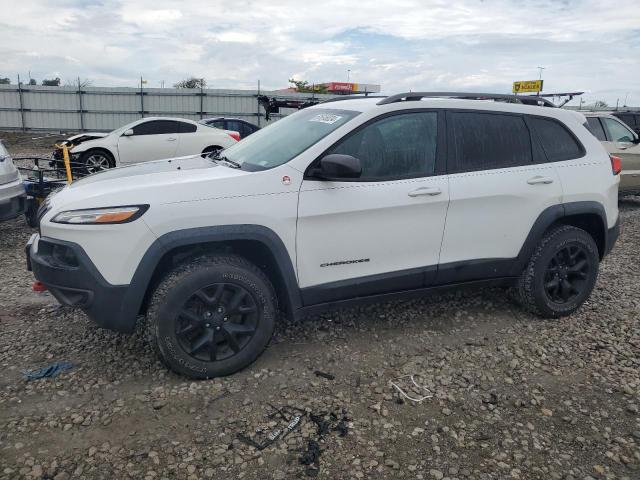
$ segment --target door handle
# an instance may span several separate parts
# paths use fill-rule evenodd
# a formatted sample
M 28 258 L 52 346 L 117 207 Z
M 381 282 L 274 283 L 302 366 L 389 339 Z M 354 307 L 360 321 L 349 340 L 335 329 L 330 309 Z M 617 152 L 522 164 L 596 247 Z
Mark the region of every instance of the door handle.
M 535 176 L 527 180 L 528 185 L 545 184 L 549 184 L 553 183 L 553 179 L 549 177 L 539 176 Z
M 434 196 L 438 195 L 442 193 L 441 189 L 437 187 L 422 187 L 408 193 L 409 197 L 426 196 Z
M 173 141 L 177 140 L 175 137 L 171 137 L 166 140 L 168 141 Z

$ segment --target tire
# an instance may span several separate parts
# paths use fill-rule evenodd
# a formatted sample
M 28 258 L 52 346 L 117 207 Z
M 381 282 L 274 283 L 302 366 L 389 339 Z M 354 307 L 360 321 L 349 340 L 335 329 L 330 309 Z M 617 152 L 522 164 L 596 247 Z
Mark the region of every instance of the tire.
M 103 150 L 90 150 L 83 153 L 80 158 L 80 162 L 84 167 L 86 175 L 109 169 L 114 166 L 114 161 L 112 155 Z
M 202 158 L 206 158 L 206 157 L 211 155 L 219 152 L 224 149 L 223 148 L 219 146 L 208 146 L 203 150 L 201 154 Z
M 526 268 L 519 277 L 515 293 L 521 305 L 532 313 L 544 318 L 556 318 L 569 315 L 578 309 L 590 295 L 597 279 L 599 264 L 599 255 L 597 246 L 590 234 L 579 228 L 564 225 L 549 230 L 538 244 Z
M 163 364 L 175 372 L 192 378 L 203 379 L 229 375 L 253 363 L 267 346 L 273 334 L 277 309 L 277 302 L 273 287 L 264 273 L 257 267 L 242 257 L 231 254 L 217 254 L 193 258 L 178 266 L 167 274 L 157 287 L 150 300 L 146 322 L 148 338 Z

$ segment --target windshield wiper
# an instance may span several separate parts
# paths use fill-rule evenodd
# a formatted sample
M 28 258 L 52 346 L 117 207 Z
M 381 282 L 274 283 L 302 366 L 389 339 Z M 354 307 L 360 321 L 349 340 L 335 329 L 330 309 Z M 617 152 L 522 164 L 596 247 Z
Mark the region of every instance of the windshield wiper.
M 223 161 L 229 164 L 232 168 L 241 169 L 241 164 L 232 160 L 231 160 L 226 157 L 219 154 L 212 156 L 211 158 L 215 160 Z

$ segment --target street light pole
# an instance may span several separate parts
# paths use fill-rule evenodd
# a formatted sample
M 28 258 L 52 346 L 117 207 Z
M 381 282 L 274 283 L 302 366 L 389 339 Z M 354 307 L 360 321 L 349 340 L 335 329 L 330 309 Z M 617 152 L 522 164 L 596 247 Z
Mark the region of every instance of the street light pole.
M 540 83 L 542 83 L 542 71 L 547 67 L 543 67 L 539 66 L 537 67 L 539 70 L 539 77 Z M 541 88 L 541 84 L 540 86 L 538 92 L 538 96 L 540 96 Z

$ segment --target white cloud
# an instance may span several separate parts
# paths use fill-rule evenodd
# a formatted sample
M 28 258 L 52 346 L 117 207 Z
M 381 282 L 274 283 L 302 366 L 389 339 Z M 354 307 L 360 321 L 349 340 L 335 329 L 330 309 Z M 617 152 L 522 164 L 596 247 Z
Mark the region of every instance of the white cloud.
M 524 7 L 521 1 L 509 0 L 379 0 L 375 2 L 350 2 L 327 0 L 311 11 L 294 0 L 263 2 L 255 0 L 234 1 L 108 0 L 97 2 L 82 0 L 31 0 L 0 9 L 0 76 L 26 75 L 28 69 L 38 80 L 50 71 L 59 71 L 64 78 L 91 78 L 94 84 L 134 85 L 142 72 L 153 86 L 164 79 L 168 85 L 188 75 L 204 76 L 210 85 L 220 87 L 253 88 L 260 78 L 263 88 L 283 88 L 294 73 L 311 82 L 346 80 L 348 68 L 354 81 L 382 84 L 385 92 L 413 89 L 472 89 L 508 91 L 512 81 L 537 77 L 537 65 L 544 65 L 545 90 L 588 90 L 590 99 L 601 96 L 611 103 L 628 93 L 640 105 L 640 64 L 634 55 L 640 40 L 640 11 L 635 0 L 617 0 L 616 5 L 596 0 L 539 0 Z

